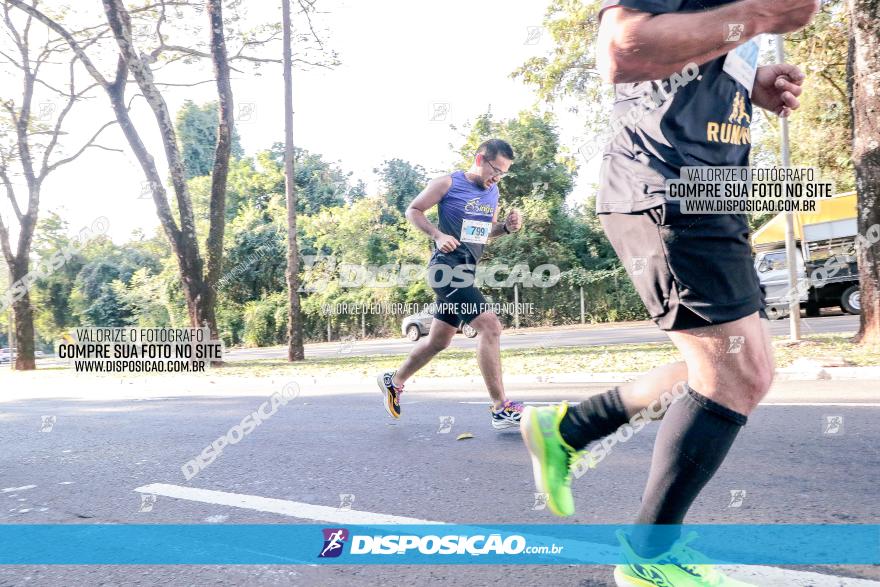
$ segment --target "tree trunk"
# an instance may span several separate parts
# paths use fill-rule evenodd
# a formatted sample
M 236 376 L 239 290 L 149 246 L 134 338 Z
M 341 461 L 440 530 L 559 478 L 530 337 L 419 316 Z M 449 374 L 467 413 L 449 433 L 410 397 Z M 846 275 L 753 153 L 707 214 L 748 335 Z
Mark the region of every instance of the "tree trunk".
M 214 304 L 206 303 L 206 299 L 214 293 L 203 280 L 188 283 L 185 279 L 183 280 L 184 286 L 183 290 L 187 306 L 187 310 L 190 323 L 192 327 L 206 327 L 211 329 L 212 338 L 215 336 L 216 322 L 216 315 L 214 309 Z
M 138 52 L 132 43 L 130 16 L 122 0 L 102 0 L 107 21 L 119 49 L 114 79 L 105 79 L 71 32 L 33 6 L 19 0 L 6 1 L 41 22 L 65 40 L 94 79 L 107 93 L 118 123 L 144 172 L 155 204 L 158 217 L 175 255 L 187 304 L 191 327 L 209 327 L 212 334 L 217 332 L 215 313 L 215 293 L 205 273 L 205 265 L 199 249 L 191 200 L 187 189 L 183 164 L 171 115 L 163 96 L 154 80 L 147 56 Z M 125 94 L 129 74 L 133 77 L 152 112 L 161 138 L 177 205 L 180 226 L 176 222 L 162 180 L 154 159 L 145 146 L 131 118 Z M 221 243 L 226 220 L 223 215 L 224 223 L 219 228 L 212 225 L 210 241 Z M 232 103 L 230 98 L 221 96 L 221 105 L 227 107 L 226 120 L 230 120 Z M 220 267 L 220 256 L 215 253 L 209 261 L 216 275 Z M 222 36 L 222 26 L 218 29 L 212 26 L 212 49 L 217 35 Z M 212 213 L 215 205 L 212 185 Z M 228 85 L 228 67 L 225 76 Z M 225 175 L 222 185 L 225 193 Z M 36 197 L 32 191 L 31 201 Z
M 14 369 L 23 371 L 35 369 L 35 336 L 33 311 L 27 286 L 23 295 L 12 304 L 14 326 L 15 358 Z M 14 261 L 10 270 L 11 284 L 19 283 L 29 272 L 29 264 L 26 257 L 24 262 Z M 10 347 L 14 346 L 10 342 Z
M 866 238 L 870 237 L 880 222 L 880 142 L 880 0 L 848 0 L 850 15 L 850 41 L 848 65 L 848 87 L 851 98 L 853 122 L 853 160 L 856 176 L 856 187 L 858 194 L 858 233 Z M 880 243 L 859 239 L 862 243 L 858 248 L 858 260 L 861 288 L 861 325 L 855 340 L 864 344 L 880 344 Z
M 130 34 L 130 18 L 121 0 L 103 0 L 105 14 L 120 51 L 120 55 L 116 81 L 106 89 L 121 128 L 146 175 L 162 226 L 171 243 L 179 266 L 182 286 L 186 299 L 191 327 L 209 327 L 213 337 L 217 332 L 215 313 L 215 294 L 205 276 L 205 264 L 199 249 L 192 206 L 185 179 L 184 168 L 171 115 L 163 96 L 154 82 L 150 66 L 132 45 Z M 161 138 L 178 207 L 179 228 L 174 221 L 164 188 L 153 158 L 146 149 L 131 119 L 125 100 L 126 71 L 132 75 L 154 115 Z M 219 272 L 219 256 L 214 256 L 215 266 Z M 222 251 L 222 226 L 219 236 Z M 212 29 L 212 43 L 215 33 Z M 212 225 L 211 232 L 216 233 Z M 225 193 L 225 176 L 223 186 Z
M 13 304 L 13 309 L 16 350 L 15 351 L 15 370 L 32 370 L 36 369 L 35 360 L 35 333 L 33 321 L 33 311 L 30 302 L 29 294 L 25 294 L 21 300 Z
M 288 361 L 304 360 L 302 324 L 299 294 L 299 254 L 297 240 L 296 212 L 297 196 L 295 188 L 294 165 L 294 152 L 292 124 L 293 107 L 292 92 L 291 24 L 289 0 L 282 0 L 283 52 L 283 76 L 285 91 L 285 151 L 284 158 L 287 211 L 288 251 L 286 277 L 289 297 L 288 318 Z
M 224 33 L 222 15 L 222 5 L 220 0 L 208 0 L 208 15 L 210 27 L 210 45 L 219 98 L 217 140 L 211 178 L 210 217 L 209 233 L 206 244 L 206 272 L 204 288 L 204 306 L 207 323 L 211 331 L 212 339 L 220 340 L 215 318 L 216 296 L 216 285 L 221 276 L 226 212 L 226 193 L 233 132 L 233 94 L 230 79 L 230 71 Z

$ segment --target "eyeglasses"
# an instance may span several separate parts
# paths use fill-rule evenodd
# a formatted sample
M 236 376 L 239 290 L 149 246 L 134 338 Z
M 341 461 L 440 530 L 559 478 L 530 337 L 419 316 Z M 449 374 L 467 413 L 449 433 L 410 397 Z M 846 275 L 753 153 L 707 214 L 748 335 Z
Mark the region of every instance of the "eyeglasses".
M 492 168 L 494 172 L 493 177 L 497 177 L 502 178 L 506 176 L 509 172 L 502 171 L 498 168 L 490 161 L 484 159 L 484 162 L 488 164 Z

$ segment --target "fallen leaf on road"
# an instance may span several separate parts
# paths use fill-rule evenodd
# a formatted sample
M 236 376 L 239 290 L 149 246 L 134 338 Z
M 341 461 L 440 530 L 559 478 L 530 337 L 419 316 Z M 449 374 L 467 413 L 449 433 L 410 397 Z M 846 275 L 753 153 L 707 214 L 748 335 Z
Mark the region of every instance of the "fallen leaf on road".
M 457 436 L 457 440 L 462 440 L 467 439 L 474 438 L 473 434 L 469 433 L 463 433 Z

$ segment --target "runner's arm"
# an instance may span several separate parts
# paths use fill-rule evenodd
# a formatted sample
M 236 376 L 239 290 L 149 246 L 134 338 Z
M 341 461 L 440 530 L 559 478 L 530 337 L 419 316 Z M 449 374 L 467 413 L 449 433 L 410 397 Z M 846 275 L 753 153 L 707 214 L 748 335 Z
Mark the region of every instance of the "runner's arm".
M 445 234 L 427 220 L 425 212 L 439 203 L 448 192 L 452 184 L 451 175 L 432 180 L 427 186 L 409 205 L 405 214 L 407 219 L 415 226 L 431 238 L 441 252 L 448 253 L 456 249 L 461 244 L 454 236 Z
M 741 0 L 714 9 L 692 12 L 674 12 L 654 14 L 620 5 L 606 8 L 601 15 L 598 39 L 597 66 L 604 80 L 614 83 L 633 83 L 667 78 L 674 73 L 680 73 L 688 63 L 703 64 L 727 53 L 756 36 L 765 33 L 780 33 L 799 29 L 806 25 L 818 8 L 818 0 L 788 0 L 784 2 L 768 2 L 764 0 Z M 744 26 L 739 39 L 728 41 L 729 26 L 735 24 Z
M 504 222 L 492 222 L 492 228 L 488 237 L 493 239 L 499 237 L 509 234 L 504 228 L 505 224 Z
M 492 239 L 509 234 L 504 228 L 505 222 L 497 222 L 498 213 L 500 208 L 496 206 L 491 223 L 492 223 L 492 228 L 488 237 Z

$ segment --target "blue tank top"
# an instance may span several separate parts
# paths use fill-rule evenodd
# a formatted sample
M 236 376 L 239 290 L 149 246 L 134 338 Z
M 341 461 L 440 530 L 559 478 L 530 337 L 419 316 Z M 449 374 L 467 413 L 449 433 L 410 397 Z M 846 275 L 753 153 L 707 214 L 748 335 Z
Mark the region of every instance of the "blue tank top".
M 438 204 L 439 222 L 440 231 L 458 239 L 461 244 L 449 256 L 466 256 L 467 252 L 473 256 L 474 262 L 479 261 L 491 230 L 491 223 L 497 206 L 499 195 L 498 186 L 494 185 L 488 189 L 482 189 L 467 179 L 464 172 L 456 171 L 451 175 L 452 183 L 449 190 Z

